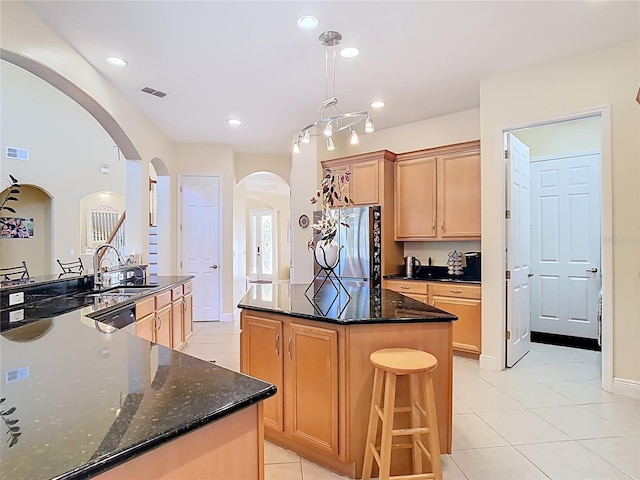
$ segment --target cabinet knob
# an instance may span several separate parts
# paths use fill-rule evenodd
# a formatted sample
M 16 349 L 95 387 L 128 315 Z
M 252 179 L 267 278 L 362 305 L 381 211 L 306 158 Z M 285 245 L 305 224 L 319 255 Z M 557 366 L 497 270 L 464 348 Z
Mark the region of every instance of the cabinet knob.
M 462 293 L 462 290 L 458 289 L 450 289 L 451 294 L 452 293 L 456 293 L 457 294 Z
M 277 333 L 275 339 L 275 350 L 278 357 L 280 355 L 279 348 L 279 343 L 280 335 L 281 334 Z

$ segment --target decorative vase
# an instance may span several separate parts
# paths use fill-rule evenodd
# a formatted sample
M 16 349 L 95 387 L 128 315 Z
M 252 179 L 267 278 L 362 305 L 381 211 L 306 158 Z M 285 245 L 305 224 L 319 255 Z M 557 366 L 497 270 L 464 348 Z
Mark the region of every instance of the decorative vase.
M 331 240 L 329 243 L 321 242 L 318 243 L 315 248 L 315 255 L 317 263 L 323 268 L 328 269 L 333 269 L 337 265 L 339 258 L 340 246 L 335 240 Z

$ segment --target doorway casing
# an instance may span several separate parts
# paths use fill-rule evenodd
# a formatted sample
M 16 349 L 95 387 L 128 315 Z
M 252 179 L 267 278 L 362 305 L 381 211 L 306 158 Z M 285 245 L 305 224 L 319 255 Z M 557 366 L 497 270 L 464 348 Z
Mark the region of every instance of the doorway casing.
M 613 208 L 611 145 L 611 109 L 609 105 L 603 105 L 587 110 L 564 114 L 514 125 L 506 125 L 495 131 L 495 145 L 502 145 L 504 135 L 510 131 L 596 116 L 601 118 L 601 152 L 600 175 L 601 199 L 601 234 L 603 239 L 613 239 L 613 225 L 612 220 Z M 602 242 L 602 255 L 601 259 L 602 273 L 602 388 L 607 391 L 613 391 L 613 252 L 613 242 Z M 503 316 L 490 325 L 483 321 L 483 337 L 493 335 L 499 332 L 500 338 L 490 342 L 499 346 L 499 357 L 480 355 L 480 367 L 494 370 L 504 368 L 506 353 L 506 344 L 504 340 L 506 320 L 506 309 L 503 309 Z M 506 265 L 506 248 L 502 248 L 502 258 L 499 259 L 500 265 Z M 503 168 L 503 175 L 502 180 L 506 189 L 506 172 Z M 494 160 L 504 163 L 504 159 L 500 150 L 500 157 Z M 503 306 L 507 298 L 503 292 Z M 502 204 L 503 213 L 506 208 L 506 203 Z M 503 233 L 507 230 L 503 222 Z

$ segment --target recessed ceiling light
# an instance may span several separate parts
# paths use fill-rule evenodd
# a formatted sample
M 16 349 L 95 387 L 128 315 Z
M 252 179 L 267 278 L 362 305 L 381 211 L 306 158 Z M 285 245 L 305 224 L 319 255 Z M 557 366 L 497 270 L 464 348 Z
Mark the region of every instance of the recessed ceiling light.
M 382 101 L 375 101 L 371 103 L 370 106 L 375 109 L 383 108 L 385 105 L 386 104 Z
M 232 126 L 238 126 L 242 124 L 242 123 L 240 120 L 232 118 L 231 118 L 227 120 L 227 123 Z
M 353 47 L 344 47 L 340 52 L 341 57 L 350 58 L 356 57 L 359 53 L 359 51 L 357 48 Z
M 128 63 L 126 60 L 118 57 L 112 56 L 106 58 L 107 63 L 108 63 L 114 66 L 121 67 L 125 67 Z
M 315 17 L 311 16 L 302 16 L 297 20 L 297 24 L 298 28 L 307 30 L 311 30 L 317 28 L 319 24 L 319 22 Z

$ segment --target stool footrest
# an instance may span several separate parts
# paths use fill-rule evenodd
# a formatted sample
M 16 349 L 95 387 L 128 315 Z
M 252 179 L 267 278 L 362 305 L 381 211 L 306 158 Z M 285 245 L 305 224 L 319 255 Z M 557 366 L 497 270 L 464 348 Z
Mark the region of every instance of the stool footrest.
M 429 433 L 430 429 L 427 427 L 412 427 L 414 428 L 393 429 L 392 431 L 392 435 L 395 436 L 403 435 L 420 434 L 424 434 Z
M 425 473 L 421 474 L 411 474 L 405 475 L 391 476 L 390 475 L 389 480 L 432 480 L 436 478 L 434 474 L 432 473 Z

